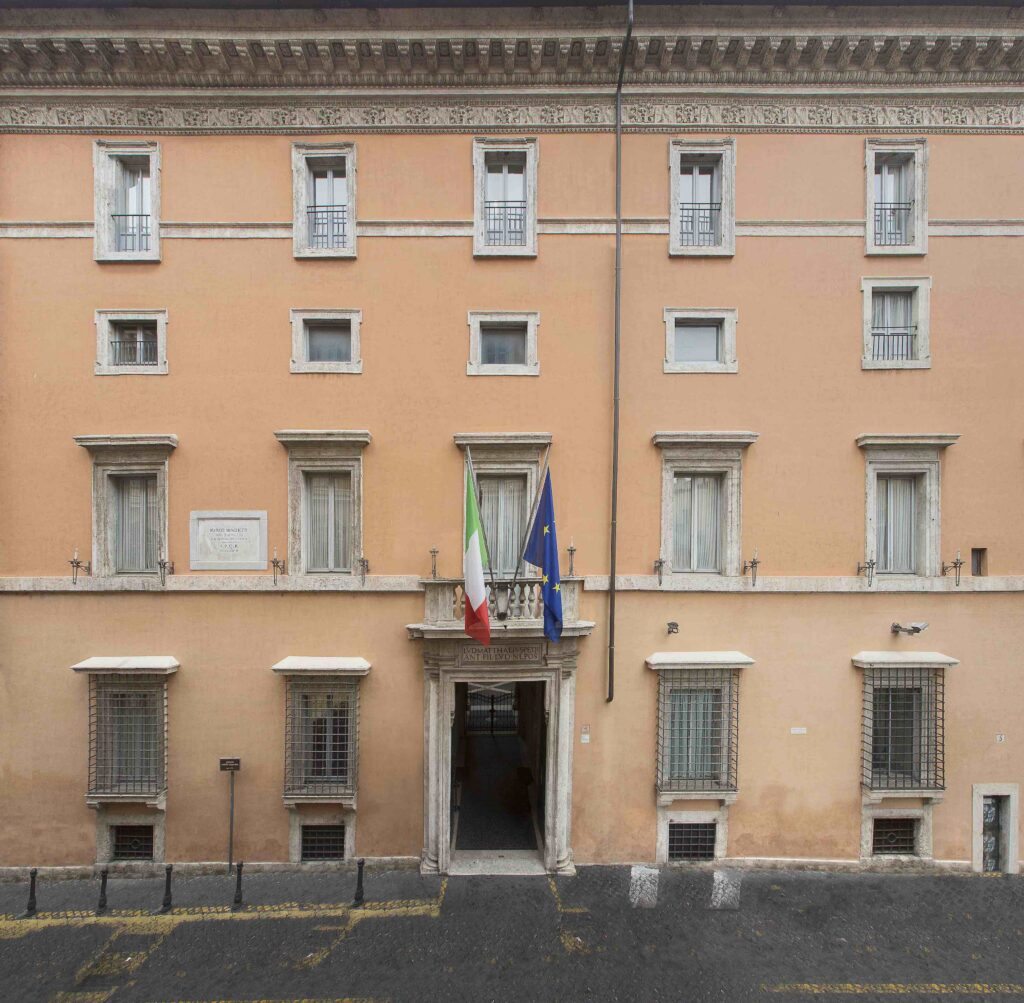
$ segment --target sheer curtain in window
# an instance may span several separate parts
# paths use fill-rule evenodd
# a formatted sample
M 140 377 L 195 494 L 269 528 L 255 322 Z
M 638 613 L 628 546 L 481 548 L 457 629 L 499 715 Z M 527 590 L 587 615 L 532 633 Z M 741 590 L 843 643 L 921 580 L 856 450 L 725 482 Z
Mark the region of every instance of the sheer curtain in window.
M 713 689 L 702 688 L 698 689 L 675 689 L 671 691 L 669 713 L 668 772 L 673 780 L 705 780 L 717 778 L 721 771 L 721 692 Z
M 912 303 L 913 293 L 904 291 L 874 292 L 872 299 L 872 326 L 874 330 L 897 329 L 909 330 L 912 323 Z
M 157 690 L 130 689 L 126 690 L 106 689 L 100 691 L 98 703 L 99 724 L 97 757 L 98 777 L 101 787 L 108 790 L 131 789 L 157 783 L 161 769 L 160 711 L 159 702 L 162 696 Z
M 114 531 L 115 570 L 120 573 L 156 572 L 160 546 L 160 516 L 156 476 L 140 477 L 121 477 L 114 480 L 115 498 Z
M 915 573 L 916 499 L 916 479 L 912 476 L 878 477 L 877 484 L 877 567 L 880 572 Z
M 480 514 L 486 536 L 488 550 L 495 575 L 509 576 L 514 574 L 519 560 L 527 516 L 526 477 L 521 475 L 515 476 L 479 475 L 478 480 L 480 495 Z
M 674 478 L 673 519 L 673 571 L 719 571 L 721 499 L 721 477 L 717 475 L 695 476 L 680 474 Z
M 302 694 L 302 720 L 300 757 L 303 764 L 302 772 L 306 782 L 326 781 L 347 782 L 350 741 L 350 705 L 346 696 L 328 692 Z
M 306 474 L 306 570 L 312 572 L 333 572 L 346 571 L 351 568 L 351 539 L 352 507 L 351 474 L 346 473 Z

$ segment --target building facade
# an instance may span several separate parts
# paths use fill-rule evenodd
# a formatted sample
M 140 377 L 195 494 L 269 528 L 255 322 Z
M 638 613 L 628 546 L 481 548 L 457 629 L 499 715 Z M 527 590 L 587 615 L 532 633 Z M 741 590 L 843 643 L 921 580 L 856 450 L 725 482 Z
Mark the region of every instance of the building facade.
M 725 859 L 1017 871 L 1024 706 L 1020 688 L 1024 579 L 1020 276 L 1024 263 L 1024 20 L 1008 7 L 639 7 L 627 47 L 624 7 L 247 10 L 226 5 L 186 11 L 122 8 L 0 11 L 0 409 L 0 866 L 60 866 L 138 860 L 196 863 L 226 860 L 229 805 L 221 758 L 237 757 L 234 858 L 256 862 L 395 857 L 441 873 L 508 867 L 565 872 L 583 863 Z M 544 466 L 551 470 L 562 560 L 563 639 L 544 639 L 539 577 L 517 559 Z M 462 632 L 463 484 L 471 455 L 491 557 L 492 644 L 482 647 Z M 483 766 L 485 738 L 515 751 L 514 791 Z M 621 337 L 616 353 L 616 180 L 621 193 Z M 623 63 L 621 173 L 617 176 L 615 87 Z

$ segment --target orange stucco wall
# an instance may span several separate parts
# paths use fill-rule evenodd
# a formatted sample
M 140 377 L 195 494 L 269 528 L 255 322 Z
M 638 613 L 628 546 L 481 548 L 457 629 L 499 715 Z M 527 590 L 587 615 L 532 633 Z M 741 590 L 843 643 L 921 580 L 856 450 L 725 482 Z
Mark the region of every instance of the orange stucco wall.
M 364 453 L 363 550 L 375 575 L 425 575 L 435 545 L 441 575 L 461 575 L 461 455 L 451 441 L 455 431 L 542 431 L 554 434 L 551 458 L 562 547 L 574 541 L 578 574 L 607 574 L 608 550 L 613 238 L 606 234 L 541 235 L 536 260 L 474 260 L 470 237 L 360 237 L 356 260 L 295 260 L 290 239 L 166 239 L 160 264 L 96 264 L 90 238 L 0 239 L 0 415 L 0 576 L 64 576 L 74 546 L 88 553 L 91 528 L 91 459 L 71 438 L 84 433 L 173 432 L 181 442 L 169 461 L 169 555 L 187 573 L 190 510 L 267 509 L 270 547 L 286 551 L 287 456 L 275 429 L 369 429 L 374 440 Z M 864 458 L 853 440 L 862 432 L 957 432 L 963 437 L 942 456 L 942 556 L 986 546 L 990 575 L 1022 573 L 1024 548 L 1017 512 L 1024 485 L 1019 286 L 1024 244 L 1018 237 L 931 236 L 926 257 L 865 258 L 863 237 L 739 237 L 734 259 L 670 259 L 665 235 L 627 235 L 624 245 L 620 574 L 649 574 L 660 545 L 660 456 L 650 439 L 655 430 L 748 430 L 761 434 L 743 459 L 743 555 L 758 547 L 764 575 L 851 575 L 864 549 Z M 287 818 L 280 801 L 284 688 L 268 667 L 286 654 L 361 654 L 375 665 L 363 688 L 357 847 L 365 855 L 418 854 L 422 844 L 423 694 L 419 650 L 403 627 L 422 618 L 422 596 L 202 593 L 187 595 L 0 593 L 0 864 L 89 862 L 95 853 L 92 815 L 84 806 L 87 737 L 86 682 L 67 667 L 95 653 L 172 652 L 183 665 L 171 688 L 167 859 L 220 859 L 224 794 L 216 756 L 241 754 L 239 855 L 252 859 L 287 858 Z M 606 598 L 587 592 L 583 611 L 598 627 L 581 645 L 576 723 L 591 725 L 591 744 L 575 744 L 573 846 L 579 862 L 653 857 L 656 680 L 643 661 L 652 650 L 744 650 L 757 664 L 742 675 L 739 800 L 730 813 L 730 853 L 745 856 L 856 857 L 859 837 L 860 690 L 852 653 L 889 646 L 892 619 L 931 620 L 926 646 L 962 659 L 947 681 L 947 799 L 935 809 L 935 856 L 970 857 L 970 783 L 1021 779 L 1021 709 L 1013 694 L 1024 630 L 1019 594 L 887 595 L 625 594 L 619 599 L 617 700 L 604 703 Z M 164 222 L 289 222 L 292 137 L 161 137 Z M 736 139 L 738 221 L 854 221 L 864 219 L 863 135 L 741 136 Z M 334 136 L 358 144 L 358 218 L 406 222 L 472 219 L 471 136 Z M 0 136 L 0 222 L 92 222 L 92 136 Z M 1024 219 L 1019 173 L 1024 137 L 930 136 L 929 211 L 931 221 Z M 932 368 L 918 371 L 861 371 L 861 277 L 930 275 Z M 614 144 L 607 134 L 540 136 L 538 213 L 541 220 L 613 217 Z M 664 307 L 737 307 L 738 375 L 663 374 Z M 169 375 L 95 377 L 95 309 L 167 309 Z M 468 310 L 539 310 L 539 378 L 467 377 Z M 290 375 L 290 308 L 361 308 L 363 374 Z M 668 216 L 668 136 L 631 134 L 623 141 L 625 216 Z M 680 621 L 680 635 L 665 638 L 666 620 Z

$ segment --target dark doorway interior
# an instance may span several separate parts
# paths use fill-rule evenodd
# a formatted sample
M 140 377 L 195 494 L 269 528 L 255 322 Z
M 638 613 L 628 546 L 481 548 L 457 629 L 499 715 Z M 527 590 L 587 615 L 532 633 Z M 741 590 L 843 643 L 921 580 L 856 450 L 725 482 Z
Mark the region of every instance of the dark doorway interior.
M 453 848 L 459 850 L 537 850 L 543 838 L 544 794 L 547 737 L 543 682 L 457 683 L 456 687 L 456 710 L 452 731 Z

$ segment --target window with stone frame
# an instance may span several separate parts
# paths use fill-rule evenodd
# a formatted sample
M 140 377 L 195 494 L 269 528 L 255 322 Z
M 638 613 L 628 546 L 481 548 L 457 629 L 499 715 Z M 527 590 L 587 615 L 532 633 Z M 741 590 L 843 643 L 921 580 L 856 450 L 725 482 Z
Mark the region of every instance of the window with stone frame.
M 154 261 L 160 259 L 160 146 L 156 142 L 124 140 L 97 140 L 94 144 L 94 194 L 95 216 L 94 256 L 97 261 Z
M 315 257 L 355 257 L 357 246 L 356 183 L 356 149 L 353 143 L 319 144 L 295 143 L 292 147 L 293 205 L 293 255 L 298 258 Z

